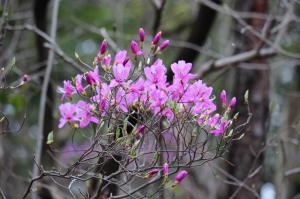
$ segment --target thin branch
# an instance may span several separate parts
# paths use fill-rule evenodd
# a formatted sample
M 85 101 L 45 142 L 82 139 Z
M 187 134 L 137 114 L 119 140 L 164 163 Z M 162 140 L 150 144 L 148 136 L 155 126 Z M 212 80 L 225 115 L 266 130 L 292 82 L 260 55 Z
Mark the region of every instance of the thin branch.
M 201 67 L 200 67 L 198 72 L 196 73 L 202 78 L 208 74 L 209 72 L 218 70 L 222 69 L 227 66 L 231 66 L 238 63 L 248 61 L 257 58 L 264 58 L 272 56 L 278 53 L 277 52 L 274 48 L 264 48 L 260 50 L 256 49 L 245 52 L 231 56 L 215 60 L 212 60 L 208 62 Z
M 26 25 L 18 26 L 6 26 L 6 29 L 11 31 L 15 31 L 28 30 L 33 32 L 40 36 L 48 42 L 50 43 L 45 45 L 45 47 L 49 48 L 52 50 L 61 58 L 67 63 L 72 65 L 76 69 L 80 72 L 86 72 L 86 69 L 82 68 L 77 62 L 70 57 L 64 53 L 64 52 L 58 44 L 50 37 L 47 34 L 36 27 L 32 25 L 28 24 L 24 24 Z M 88 69 L 90 69 L 89 67 Z

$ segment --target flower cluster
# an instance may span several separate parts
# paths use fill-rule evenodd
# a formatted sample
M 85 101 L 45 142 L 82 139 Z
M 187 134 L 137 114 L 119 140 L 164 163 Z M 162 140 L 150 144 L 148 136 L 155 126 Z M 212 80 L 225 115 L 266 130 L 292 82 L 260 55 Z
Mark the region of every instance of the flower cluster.
M 77 127 L 83 128 L 88 126 L 91 123 L 99 123 L 101 118 L 114 111 L 128 113 L 133 107 L 151 112 L 154 117 L 167 119 L 170 123 L 176 122 L 184 115 L 188 115 L 203 128 L 207 128 L 214 135 L 219 135 L 225 132 L 232 122 L 228 117 L 228 114 L 235 104 L 237 99 L 233 98 L 227 107 L 226 92 L 222 91 L 220 98 L 224 110 L 222 114 L 216 113 L 216 105 L 212 96 L 213 88 L 208 86 L 202 81 L 196 79 L 196 75 L 191 74 L 192 64 L 181 61 L 171 64 L 170 68 L 174 74 L 172 83 L 167 82 L 166 67 L 161 59 L 151 60 L 147 58 L 144 49 L 145 34 L 142 28 L 139 32 L 140 42 L 133 40 L 131 43 L 132 58 L 130 58 L 130 53 L 125 50 L 117 52 L 112 60 L 113 56 L 107 52 L 107 42 L 104 40 L 94 61 L 94 70 L 82 74 L 78 74 L 72 81 L 68 80 L 64 80 L 64 86 L 58 88 L 58 92 L 62 94 L 62 103 L 59 108 L 61 116 L 59 126 L 60 129 L 67 123 L 73 124 Z M 161 37 L 161 32 L 156 34 L 151 43 L 151 53 L 157 55 L 169 45 L 169 40 L 165 40 L 159 44 Z M 64 102 L 71 99 L 75 96 L 83 98 L 76 103 Z M 138 62 L 139 59 L 145 61 Z

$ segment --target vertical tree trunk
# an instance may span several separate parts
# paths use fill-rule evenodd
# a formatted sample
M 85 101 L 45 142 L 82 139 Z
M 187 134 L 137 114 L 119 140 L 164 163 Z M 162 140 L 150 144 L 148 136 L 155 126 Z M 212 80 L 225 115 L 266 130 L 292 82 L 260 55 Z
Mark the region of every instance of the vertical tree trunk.
M 277 165 L 276 166 L 275 180 L 277 193 L 276 197 L 279 199 L 286 199 L 295 198 L 299 197 L 300 183 L 300 172 L 293 170 L 299 167 L 300 160 L 299 159 L 299 145 L 298 140 L 300 140 L 299 130 L 300 130 L 299 124 L 300 116 L 300 112 L 298 108 L 294 108 L 299 106 L 300 96 L 300 66 L 297 64 L 295 71 L 295 83 L 294 89 L 285 96 L 284 97 L 285 99 L 283 103 L 288 107 L 287 114 L 287 123 L 284 127 L 284 130 L 280 131 L 281 136 L 279 137 L 280 141 L 278 147 L 279 154 L 276 160 Z M 294 171 L 296 172 L 289 172 Z
M 233 144 L 229 154 L 229 161 L 233 163 L 234 166 L 230 166 L 229 170 L 230 174 L 242 181 L 247 180 L 247 185 L 257 190 L 258 191 L 263 181 L 262 170 L 252 177 L 249 177 L 249 173 L 253 172 L 258 166 L 263 164 L 264 159 L 263 155 L 258 156 L 258 152 L 263 148 L 266 138 L 268 117 L 269 113 L 268 109 L 269 103 L 268 93 L 269 91 L 269 70 L 266 64 L 264 67 L 260 69 L 248 69 L 238 68 L 236 71 L 235 96 L 237 96 L 240 102 L 237 106 L 236 111 L 240 113 L 241 116 L 240 121 L 245 121 L 247 116 L 247 110 L 245 106 L 242 102 L 245 91 L 249 89 L 250 93 L 249 97 L 253 114 L 253 118 L 250 124 L 248 131 L 243 139 Z M 265 13 L 268 9 L 268 0 L 247 0 L 245 1 L 237 1 L 237 9 L 241 11 L 251 11 Z M 229 189 L 228 198 L 234 194 L 235 194 L 235 198 L 244 199 L 249 199 L 256 198 L 252 193 L 243 188 L 236 192 L 237 188 L 238 187 L 232 186 Z M 248 39 L 242 39 L 242 48 L 238 51 L 250 50 L 246 48 L 254 49 L 261 42 L 256 38 L 250 38 Z M 248 22 L 256 29 L 262 29 L 265 20 L 258 19 L 254 19 Z M 264 60 L 255 60 L 254 63 L 264 64 Z M 252 171 L 254 162 L 256 162 Z
M 41 164 L 47 168 L 50 163 L 50 159 L 47 153 L 48 146 L 46 142 L 45 138 L 47 138 L 48 133 L 53 130 L 53 109 L 52 104 L 54 100 L 54 96 L 53 89 L 50 83 L 47 90 L 47 98 L 45 112 L 45 122 L 43 130 L 43 135 L 44 139 L 42 145 L 42 149 Z M 37 28 L 44 32 L 47 32 L 47 13 L 48 7 L 50 0 L 35 0 L 33 10 L 34 16 L 34 20 Z M 40 66 L 39 71 L 45 70 L 46 67 L 46 62 L 48 54 L 48 50 L 43 46 L 45 41 L 41 36 L 36 35 L 36 41 L 37 61 L 40 63 L 45 63 Z M 40 198 L 45 199 L 51 199 L 53 198 L 48 189 L 44 188 L 41 188 L 38 193 Z M 43 82 L 44 77 L 41 77 L 39 81 Z M 48 182 L 43 182 L 46 183 Z

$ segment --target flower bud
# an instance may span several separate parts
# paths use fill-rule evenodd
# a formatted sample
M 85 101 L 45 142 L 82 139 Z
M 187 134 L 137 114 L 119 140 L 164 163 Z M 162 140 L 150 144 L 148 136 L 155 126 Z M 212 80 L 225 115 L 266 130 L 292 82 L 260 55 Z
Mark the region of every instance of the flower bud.
M 104 39 L 101 44 L 100 49 L 99 53 L 100 51 L 100 55 L 102 55 L 106 52 L 107 48 L 107 43 L 105 39 Z
M 146 176 L 148 177 L 152 177 L 156 175 L 160 170 L 158 169 L 153 169 L 149 171 Z
M 168 176 L 169 170 L 168 163 L 165 163 L 163 166 L 163 170 L 164 176 Z
M 96 82 L 96 81 L 91 72 L 87 72 L 85 76 L 86 78 L 87 83 L 90 85 L 94 85 Z
M 131 50 L 135 56 L 136 55 L 137 55 L 139 51 L 139 49 L 138 45 L 136 41 L 132 40 L 131 43 L 130 48 L 131 46 Z
M 221 94 L 220 92 L 220 99 L 223 107 L 226 107 L 227 101 L 226 91 L 225 90 L 222 90 Z
M 143 51 L 140 50 L 137 42 L 133 40 L 131 42 L 130 48 L 131 46 L 131 50 L 135 56 L 142 55 L 143 55 Z
M 143 133 L 145 129 L 145 125 L 142 125 L 138 127 L 137 130 L 137 134 L 142 134 Z
M 168 46 L 170 42 L 169 40 L 166 40 L 164 41 L 160 44 L 159 49 L 161 51 L 168 47 Z
M 105 65 L 110 65 L 111 61 L 111 55 L 106 55 L 108 56 L 103 57 L 102 64 Z
M 184 170 L 180 171 L 177 175 L 175 179 L 176 179 L 176 184 L 179 184 L 188 174 L 188 172 Z
M 29 76 L 26 74 L 24 74 L 22 80 L 24 83 L 28 81 L 29 80 Z
M 158 44 L 159 40 L 160 42 L 161 34 L 162 34 L 160 30 L 154 37 L 152 41 L 152 45 L 154 45 Z
M 139 37 L 141 42 L 144 42 L 145 38 L 145 33 L 143 28 L 140 28 L 139 31 Z
M 233 109 L 233 108 L 236 104 L 236 100 L 237 102 L 236 97 L 233 97 L 230 102 L 229 107 L 229 109 Z

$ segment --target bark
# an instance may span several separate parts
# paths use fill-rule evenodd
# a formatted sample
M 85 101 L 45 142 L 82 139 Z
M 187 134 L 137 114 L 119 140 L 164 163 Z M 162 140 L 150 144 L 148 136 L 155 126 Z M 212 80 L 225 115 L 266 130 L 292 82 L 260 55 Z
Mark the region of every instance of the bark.
M 35 0 L 33 9 L 34 19 L 37 28 L 44 32 L 47 32 L 47 13 L 48 7 L 50 0 Z M 53 131 L 53 109 L 52 104 L 54 100 L 54 94 L 51 83 L 50 85 L 49 83 L 47 91 L 47 99 L 45 111 L 45 115 L 44 122 L 45 120 L 43 131 L 43 138 L 47 138 L 49 132 Z M 46 62 L 48 54 L 48 50 L 43 46 L 46 41 L 40 36 L 36 35 L 35 40 L 36 38 L 37 61 L 40 63 L 44 63 L 41 67 L 36 70 L 40 71 L 44 71 L 46 67 Z M 50 158 L 47 154 L 48 146 L 46 143 L 46 139 L 43 140 L 42 149 L 41 164 L 45 167 L 50 166 L 50 162 L 51 162 Z M 51 199 L 53 198 L 49 190 L 45 188 L 41 188 L 38 193 L 41 199 Z M 43 82 L 43 77 L 41 77 L 39 81 Z M 46 183 L 48 182 L 43 182 Z
M 49 0 L 35 0 L 34 5 L 34 18 L 37 28 L 44 32 L 47 32 L 47 10 L 49 2 Z M 53 125 L 54 121 L 53 116 L 53 109 L 52 104 L 54 100 L 54 94 L 53 89 L 51 84 L 49 84 L 47 91 L 47 100 L 45 112 L 45 117 L 44 121 L 45 121 L 43 132 L 44 136 L 42 137 L 47 138 L 49 131 L 50 133 L 53 129 Z M 46 61 L 47 59 L 48 54 L 48 50 L 43 46 L 46 41 L 41 37 L 37 35 L 36 36 L 36 40 L 37 58 L 38 62 L 42 63 Z M 48 145 L 46 144 L 46 140 L 43 141 L 42 150 L 42 158 L 41 162 L 46 165 L 50 163 L 49 157 L 47 154 Z M 46 62 L 37 70 L 41 71 L 44 70 L 46 66 Z M 43 77 L 41 77 L 40 81 L 43 82 Z
M 268 108 L 269 104 L 269 69 L 256 69 L 250 70 L 248 69 L 236 68 L 235 95 L 238 98 L 240 103 L 237 104 L 236 111 L 240 113 L 241 117 L 239 118 L 241 122 L 245 121 L 247 116 L 247 107 L 242 103 L 244 94 L 247 89 L 251 92 L 249 97 L 253 114 L 253 118 L 251 122 L 244 138 L 234 143 L 231 147 L 228 159 L 234 166 L 229 166 L 229 173 L 235 177 L 242 181 L 246 180 L 246 184 L 258 191 L 263 182 L 263 173 L 260 171 L 252 177 L 248 175 L 255 170 L 259 166 L 263 164 L 264 156 L 259 154 L 259 152 L 263 147 L 266 139 L 267 127 L 269 112 Z M 248 0 L 246 1 L 237 1 L 236 8 L 241 11 L 251 11 L 265 13 L 268 9 L 268 0 Z M 242 187 L 238 192 L 236 186 L 229 186 L 228 198 L 236 193 L 235 198 L 246 199 L 257 198 L 250 192 Z M 254 37 L 240 39 L 237 35 L 237 39 L 241 40 L 242 44 L 242 49 L 238 49 L 238 51 L 250 50 L 244 48 L 246 47 L 252 49 L 260 44 L 260 40 Z M 264 21 L 260 19 L 254 19 L 248 22 L 249 24 L 255 28 L 260 29 L 264 26 Z M 264 64 L 264 60 L 255 60 L 254 63 Z M 238 27 L 239 30 L 242 27 Z

